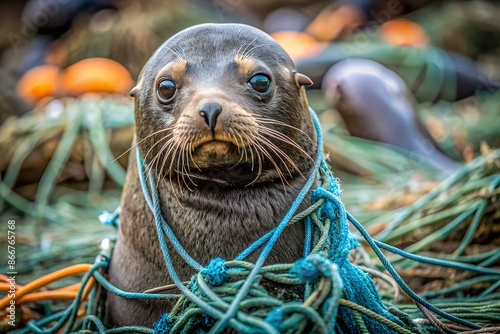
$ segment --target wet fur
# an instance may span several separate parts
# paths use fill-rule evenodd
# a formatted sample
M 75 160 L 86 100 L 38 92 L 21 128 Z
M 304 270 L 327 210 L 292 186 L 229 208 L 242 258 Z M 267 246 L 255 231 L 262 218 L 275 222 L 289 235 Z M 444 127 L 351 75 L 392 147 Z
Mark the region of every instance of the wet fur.
M 228 25 L 201 25 L 185 30 L 174 36 L 158 49 L 143 69 L 137 86 L 133 91 L 135 102 L 136 140 L 146 164 L 157 176 L 163 215 L 187 252 L 203 266 L 211 259 L 219 256 L 230 261 L 255 240 L 278 225 L 303 185 L 309 173 L 316 150 L 315 139 L 304 90 L 296 79 L 294 65 L 286 53 L 266 34 L 250 26 L 232 24 Z M 110 281 L 123 290 L 140 292 L 171 283 L 157 239 L 153 217 L 142 195 L 133 149 L 130 159 L 122 200 L 121 226 L 109 273 Z M 141 325 L 152 326 L 162 313 L 173 307 L 170 302 L 149 302 L 124 299 L 108 294 L 108 324 L 113 325 Z M 247 142 L 233 133 L 221 137 L 226 143 L 210 146 L 194 144 L 193 139 L 199 133 L 208 138 L 191 109 L 204 100 L 222 100 L 224 105 L 235 109 L 225 110 L 220 132 L 240 126 L 237 132 L 249 136 Z M 301 258 L 303 249 L 303 225 L 299 223 L 287 228 L 271 253 L 266 263 L 289 263 Z M 241 73 L 234 61 L 239 57 L 247 57 L 264 66 L 272 77 L 272 91 L 268 97 L 258 97 L 245 86 L 250 78 Z M 181 81 L 173 104 L 165 105 L 157 102 L 155 88 L 165 64 L 187 61 L 185 70 L 175 69 L 176 82 Z M 188 280 L 195 272 L 170 248 L 170 255 L 181 280 Z M 250 146 L 258 134 L 265 135 L 269 143 L 267 155 Z M 169 138 L 175 138 L 169 143 L 184 142 L 184 150 L 166 146 Z M 299 210 L 305 209 L 310 201 L 306 199 Z M 204 92 L 211 89 L 216 92 L 207 96 Z M 280 137 L 273 131 L 277 131 L 289 138 Z

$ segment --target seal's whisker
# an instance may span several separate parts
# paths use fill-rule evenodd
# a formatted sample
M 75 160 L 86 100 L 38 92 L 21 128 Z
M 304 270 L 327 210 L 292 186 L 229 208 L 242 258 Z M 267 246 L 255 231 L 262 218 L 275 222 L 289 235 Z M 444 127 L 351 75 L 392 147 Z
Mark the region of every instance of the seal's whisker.
M 178 195 L 178 190 L 181 191 L 180 188 L 178 189 L 175 187 L 171 187 L 172 191 L 172 192 L 174 196 L 177 201 L 177 202 L 181 207 L 185 207 L 184 206 L 181 202 Z M 171 171 L 168 173 L 169 177 L 169 183 L 172 184 L 172 175 L 173 173 Z
M 174 170 L 174 163 L 177 162 L 178 162 L 179 158 L 178 157 L 178 153 L 180 146 L 180 144 L 181 140 L 177 140 L 175 144 L 175 148 L 173 148 L 169 153 L 168 151 L 163 160 L 162 167 L 162 169 L 160 171 L 160 176 L 162 173 L 163 168 L 166 166 L 166 160 L 170 153 L 171 151 L 171 159 L 169 167 L 168 166 L 167 170 L 170 175 Z
M 239 154 L 240 152 L 240 157 L 238 161 L 230 168 L 232 168 L 240 164 L 243 161 L 244 157 L 246 161 L 246 150 L 240 142 L 236 136 L 233 136 L 233 138 L 236 142 L 238 149 Z M 242 137 L 238 134 L 239 139 L 243 142 L 243 141 Z M 241 144 L 241 148 L 240 146 Z
M 183 60 L 183 58 L 178 51 L 177 51 L 172 48 L 165 45 L 164 47 L 168 49 L 176 56 L 176 60 L 180 62 L 184 61 Z
M 255 165 L 254 160 L 255 160 L 253 152 L 252 146 L 249 147 L 251 159 L 251 171 L 254 171 Z M 245 154 L 247 154 L 246 150 L 245 149 Z
M 201 170 L 201 169 L 196 163 L 192 155 L 193 149 L 193 141 L 189 141 L 189 148 L 188 152 L 190 161 L 192 162 L 196 169 L 197 168 L 200 172 Z
M 188 179 L 191 184 L 196 187 L 197 185 L 192 179 L 190 175 L 191 171 L 190 172 L 189 159 L 189 151 L 188 149 L 190 145 L 189 141 L 185 141 L 182 148 L 182 153 L 183 159 L 182 157 L 183 165 L 183 175 L 187 176 Z
M 157 131 L 147 136 L 134 144 L 128 149 L 113 160 L 112 159 L 112 163 L 116 162 L 119 159 L 136 147 L 141 143 L 150 137 L 155 135 L 159 133 L 171 130 L 172 127 L 168 127 Z
M 163 142 L 164 140 L 168 139 L 167 143 L 163 144 L 165 145 L 169 145 L 167 144 L 172 140 L 173 140 L 172 136 L 173 136 L 171 133 L 166 136 L 161 138 L 162 139 L 157 140 L 157 142 L 151 146 L 151 147 L 147 152 L 144 157 L 146 159 L 154 148 L 155 147 L 159 144 Z
M 245 186 L 247 187 L 251 185 L 257 181 L 260 176 L 262 172 L 262 159 L 258 149 L 255 145 L 252 144 L 249 148 L 250 152 L 252 156 L 252 172 L 254 168 L 253 150 L 255 147 L 256 153 L 256 155 L 258 159 L 258 170 L 257 175 L 252 182 L 249 183 Z
M 178 142 L 175 138 L 171 138 L 160 150 L 155 158 L 156 159 L 155 168 L 158 174 L 158 176 L 162 176 L 163 174 L 163 170 L 166 163 L 166 159 L 170 156 L 171 151 L 174 149 L 178 146 Z M 163 156 L 161 167 L 160 168 L 159 162 L 160 164 L 160 158 L 162 154 Z M 170 158 L 175 161 L 175 154 Z
M 172 148 L 173 142 L 173 138 L 171 142 L 169 139 L 169 142 L 168 142 L 164 145 L 162 147 L 157 153 L 154 158 L 148 165 L 146 169 L 147 170 L 153 170 L 153 166 L 156 171 L 158 171 L 159 167 L 158 169 L 160 159 L 166 149 L 170 149 L 171 146 Z M 160 175 L 158 173 L 158 180 Z
M 236 54 L 236 58 L 243 58 L 243 57 L 245 53 L 248 48 L 249 47 L 256 41 L 258 37 L 256 37 L 250 42 L 245 44 L 245 43 L 242 44 L 238 50 Z M 241 47 L 245 46 L 245 48 L 241 54 L 240 56 Z
M 181 172 L 177 171 L 180 175 L 184 184 L 189 191 L 193 193 L 193 191 L 186 181 L 186 175 L 189 181 L 194 184 L 193 182 L 187 173 L 186 168 L 186 163 L 185 159 L 186 155 L 186 148 L 187 142 L 185 142 L 181 145 L 180 150 L 180 158 L 178 161 L 178 165 L 179 167 L 179 162 L 181 167 L 180 171 Z
M 189 159 L 188 150 L 189 142 L 187 141 L 186 140 L 183 144 L 183 152 L 182 150 L 183 158 L 183 170 L 184 170 L 189 173 L 190 173 Z
M 188 191 L 193 192 L 193 190 L 188 186 L 186 181 L 185 179 L 185 175 L 183 163 L 180 162 L 184 159 L 183 158 L 182 147 L 180 150 L 179 158 L 177 164 L 177 168 L 173 170 L 176 172 L 178 178 L 178 182 L 179 188 L 181 185 L 179 180 L 182 180 L 182 182 L 185 186 Z
M 254 119 L 259 125 L 263 126 L 262 123 L 267 124 L 273 124 L 278 125 L 292 129 L 297 131 L 305 135 L 311 143 L 315 143 L 315 142 L 310 136 L 310 135 L 303 130 L 294 126 L 290 125 L 278 120 L 275 120 L 266 118 L 258 117 L 254 117 Z
M 292 177 L 293 175 L 287 165 L 283 158 L 289 162 L 294 168 L 298 169 L 293 161 L 289 158 L 287 154 L 285 153 L 275 145 L 268 139 L 262 136 L 260 136 L 256 139 L 258 140 L 263 144 L 270 148 L 276 155 L 278 157 L 285 167 L 287 171 L 289 176 Z M 299 172 L 300 174 L 300 169 Z
M 251 148 L 251 153 L 253 153 L 253 148 L 255 148 L 255 153 L 258 159 L 258 171 L 256 180 L 262 174 L 263 166 L 263 159 L 260 153 L 255 145 L 253 145 L 249 148 Z
M 236 133 L 239 138 L 241 142 L 241 144 L 238 143 L 240 143 L 236 137 L 235 138 L 238 144 L 239 149 L 241 146 L 242 156 L 240 160 L 244 158 L 246 162 L 248 159 L 248 154 L 247 149 L 246 149 L 244 144 L 244 140 L 241 134 L 240 133 Z M 247 139 L 248 142 L 248 136 L 245 136 Z M 253 171 L 253 168 L 252 169 Z
M 171 138 L 163 145 L 154 157 L 150 163 L 147 166 L 145 171 L 152 170 L 154 165 L 157 175 L 157 182 L 156 187 L 158 188 L 161 177 L 160 178 L 161 174 L 158 171 L 158 166 L 159 160 L 163 153 L 166 149 L 170 149 L 175 142 L 173 138 Z
M 155 162 L 161 155 L 161 153 L 164 147 L 169 145 L 170 144 L 169 142 L 173 139 L 171 139 L 165 143 L 151 160 L 146 166 L 145 171 L 148 172 L 151 170 Z M 147 156 L 149 155 L 150 151 L 148 151 L 148 153 L 144 158 L 146 162 L 147 160 Z
M 145 170 L 152 169 L 153 165 L 155 162 L 156 160 L 156 170 L 158 166 L 158 161 L 163 152 L 170 146 L 171 146 L 173 141 L 175 140 L 174 138 L 170 138 L 160 149 L 153 159 L 149 162 Z M 147 159 L 147 155 L 148 156 L 150 152 L 149 150 L 144 159 Z
M 240 157 L 236 163 L 231 166 L 231 168 L 232 168 L 238 165 L 244 160 L 245 154 L 245 150 L 240 150 Z
M 170 164 L 167 170 L 169 175 L 169 177 L 170 183 L 174 168 L 174 163 L 179 161 L 178 160 L 178 153 L 180 146 L 180 140 L 178 140 L 174 142 L 174 147 L 173 152 L 171 158 Z M 166 167 L 167 161 L 166 161 L 169 156 L 169 155 L 168 151 L 167 154 L 164 155 L 159 173 L 160 176 L 163 175 L 164 168 Z M 179 174 L 177 174 L 177 179 L 180 190 L 180 183 Z
M 255 144 L 259 149 L 262 154 L 269 159 L 269 160 L 273 165 L 281 180 L 285 191 L 286 191 L 286 184 L 287 185 L 289 185 L 289 184 L 285 177 L 283 173 L 276 162 L 273 158 L 271 154 L 259 143 L 256 142 Z
M 298 150 L 306 156 L 306 158 L 312 162 L 314 162 L 314 159 L 301 147 L 287 136 L 280 132 L 273 129 L 267 128 L 263 127 L 265 128 L 261 128 L 262 132 L 260 132 L 264 135 L 265 134 L 271 137 L 281 141 L 290 145 Z
M 251 164 L 251 171 L 253 171 L 255 167 L 254 161 L 254 157 L 253 153 L 252 146 L 248 147 L 250 148 Z M 249 134 L 243 133 L 244 137 L 246 138 L 247 142 L 252 142 L 252 138 L 248 135 Z M 245 150 L 245 159 L 248 160 L 248 153 L 246 149 Z
M 228 137 L 235 140 L 238 153 L 243 153 L 244 147 L 244 143 L 243 139 L 240 134 L 235 131 L 234 129 L 230 128 L 228 130 Z
M 174 169 L 174 171 L 177 175 L 178 179 L 178 183 L 179 187 L 181 186 L 180 181 L 181 177 L 183 182 L 185 186 L 186 184 L 185 180 L 183 176 L 184 175 L 182 175 L 184 171 L 183 160 L 183 146 L 181 143 L 179 146 L 179 153 L 176 166 Z M 187 186 L 188 191 L 192 191 L 193 190 L 188 187 Z
M 179 146 L 179 142 L 181 142 L 177 139 L 173 138 L 173 142 L 172 143 L 168 149 L 165 148 L 166 152 L 164 155 L 164 159 L 163 166 L 166 162 L 166 160 L 170 155 L 172 161 L 175 160 L 176 156 L 177 147 Z M 171 171 L 171 167 L 168 171 L 170 172 Z M 175 148 L 175 152 L 174 150 Z M 158 165 L 157 166 L 158 168 Z
M 255 46 L 249 50 L 245 52 L 242 56 L 242 58 L 250 58 L 250 54 L 253 50 L 263 46 L 270 45 L 272 44 L 267 43 L 263 43 L 265 44 L 262 44 Z
M 172 135 L 171 133 L 166 136 L 160 139 L 154 144 L 152 146 L 145 155 L 144 158 L 146 160 L 154 147 L 161 143 L 165 140 L 168 139 L 166 143 L 164 143 L 164 145 L 159 151 L 161 152 L 163 148 L 163 147 L 168 146 L 170 141 L 172 141 Z M 152 161 L 147 165 L 146 170 L 146 172 L 149 168 L 154 162 L 156 158 L 160 156 L 159 152 Z M 156 131 L 159 132 L 161 131 Z

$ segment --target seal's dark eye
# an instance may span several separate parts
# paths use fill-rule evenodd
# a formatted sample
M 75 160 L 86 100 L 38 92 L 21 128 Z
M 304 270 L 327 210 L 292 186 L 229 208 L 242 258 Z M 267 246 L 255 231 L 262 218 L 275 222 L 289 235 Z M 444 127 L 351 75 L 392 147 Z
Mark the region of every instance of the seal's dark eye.
M 261 74 L 257 74 L 250 79 L 248 84 L 250 85 L 252 89 L 260 93 L 265 93 L 269 90 L 271 82 L 269 78 L 266 76 Z
M 171 80 L 166 79 L 159 82 L 157 93 L 159 98 L 162 103 L 166 103 L 170 102 L 174 95 L 176 91 L 176 83 Z

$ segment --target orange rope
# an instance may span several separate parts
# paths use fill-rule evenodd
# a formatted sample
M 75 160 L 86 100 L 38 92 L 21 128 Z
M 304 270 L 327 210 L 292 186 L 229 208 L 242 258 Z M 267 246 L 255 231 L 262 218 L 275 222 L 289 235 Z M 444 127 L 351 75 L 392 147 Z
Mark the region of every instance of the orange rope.
M 21 304 L 25 303 L 52 300 L 58 300 L 71 301 L 75 299 L 78 293 L 81 284 L 77 283 L 66 287 L 54 290 L 48 291 L 37 292 L 33 292 L 23 296 L 17 300 L 16 304 Z M 89 293 L 95 283 L 95 278 L 91 277 L 83 291 L 82 300 L 86 300 Z
M 9 277 L 2 274 L 0 274 L 0 286 L 4 286 L 2 285 L 4 284 L 8 286 L 9 286 L 5 291 L 4 290 L 0 288 L 0 291 L 5 292 L 7 292 L 10 290 L 10 278 Z M 21 285 L 17 284 L 15 284 L 16 288 L 16 292 L 19 288 L 23 287 Z
M 91 268 L 92 264 L 78 264 L 57 271 L 37 279 L 23 286 L 16 287 L 16 291 L 14 300 L 20 300 L 20 302 L 24 302 L 22 297 L 32 292 L 53 282 L 69 276 L 85 273 Z M 51 291 L 32 293 L 36 296 L 26 296 L 25 300 L 34 301 L 44 300 L 39 298 L 60 296 L 64 300 L 64 298 L 69 298 L 69 292 L 76 296 L 76 292 L 74 292 L 74 285 L 71 286 Z M 6 296 L 0 300 L 0 310 L 4 309 L 9 305 L 11 298 Z M 87 295 L 95 281 L 91 279 L 86 287 L 84 296 Z M 4 283 L 0 284 L 0 289 L 5 288 Z M 5 280 L 5 276 L 0 279 Z
M 37 292 L 28 294 L 20 298 L 16 301 L 16 305 L 19 304 L 34 302 L 42 301 L 55 300 L 70 301 L 75 299 L 77 293 L 73 292 L 65 291 L 44 291 L 42 292 Z

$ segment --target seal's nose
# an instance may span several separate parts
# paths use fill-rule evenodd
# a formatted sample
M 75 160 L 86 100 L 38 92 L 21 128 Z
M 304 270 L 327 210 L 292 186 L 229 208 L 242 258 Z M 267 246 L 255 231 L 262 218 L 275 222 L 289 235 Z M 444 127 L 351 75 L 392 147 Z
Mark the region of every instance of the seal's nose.
M 202 105 L 199 109 L 199 114 L 203 119 L 206 124 L 210 129 L 213 132 L 215 128 L 219 114 L 222 112 L 222 107 L 219 103 L 213 102 L 209 102 L 211 103 L 206 103 Z

